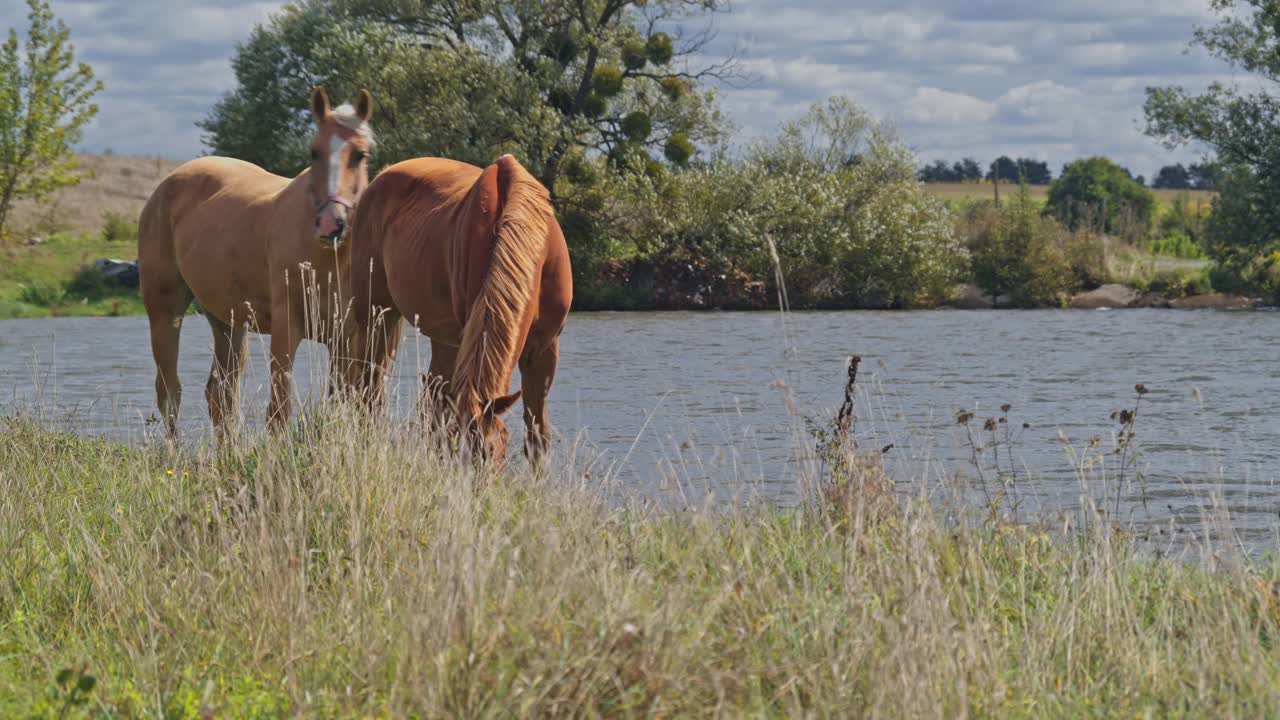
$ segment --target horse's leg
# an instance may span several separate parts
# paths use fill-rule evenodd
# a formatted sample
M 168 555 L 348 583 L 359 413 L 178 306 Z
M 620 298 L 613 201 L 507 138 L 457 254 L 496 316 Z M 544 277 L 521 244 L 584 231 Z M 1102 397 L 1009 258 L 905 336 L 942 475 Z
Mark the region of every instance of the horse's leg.
M 274 433 L 287 427 L 291 411 L 291 375 L 297 350 L 302 337 L 302 322 L 300 318 L 296 318 L 284 308 L 272 312 L 273 325 L 270 343 L 271 359 L 271 396 L 268 408 L 267 423 L 270 430 Z
M 435 427 L 445 428 L 451 416 L 448 412 L 449 388 L 455 369 L 458 348 L 433 340 L 431 342 L 431 357 L 421 401 L 420 413 L 424 419 L 431 417 Z
M 559 355 L 559 338 L 555 337 L 547 346 L 529 351 L 522 355 L 519 362 L 522 385 L 522 396 L 526 429 L 525 452 L 532 462 L 539 462 L 550 449 L 550 427 L 546 401 L 553 382 Z
M 215 433 L 220 440 L 227 436 L 237 420 L 240 381 L 247 349 L 247 327 L 242 323 L 228 325 L 212 315 L 206 315 L 214 335 L 214 352 L 212 365 L 206 388 L 206 398 Z
M 396 356 L 403 329 L 403 319 L 395 310 L 382 310 L 370 326 L 358 329 L 350 364 L 353 389 L 370 414 L 380 410 L 386 400 L 387 384 Z
M 175 269 L 158 277 L 149 276 L 143 279 L 143 299 L 149 321 L 151 346 L 157 371 L 155 384 L 157 405 L 169 436 L 176 437 L 178 418 L 181 400 L 181 385 L 177 369 L 181 328 L 184 316 L 192 298 L 192 294 Z

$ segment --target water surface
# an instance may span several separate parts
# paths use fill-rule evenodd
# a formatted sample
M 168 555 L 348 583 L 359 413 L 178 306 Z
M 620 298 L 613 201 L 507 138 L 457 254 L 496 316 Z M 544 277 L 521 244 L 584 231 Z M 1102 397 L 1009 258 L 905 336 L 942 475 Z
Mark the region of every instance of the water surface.
M 978 482 L 969 434 L 988 445 L 981 423 L 1011 404 L 1010 425 L 1019 436 L 1013 451 L 1016 499 L 1030 512 L 1049 514 L 1078 509 L 1083 494 L 1102 493 L 1097 470 L 1083 484 L 1071 460 L 1098 437 L 1095 457 L 1114 445 L 1114 411 L 1133 405 L 1136 382 L 1151 388 L 1139 407 L 1137 467 L 1145 481 L 1123 492 L 1123 513 L 1193 531 L 1205 528 L 1215 503 L 1227 512 L 1233 531 L 1255 548 L 1274 544 L 1280 509 L 1280 363 L 1276 351 L 1280 313 L 1152 310 L 1121 311 L 877 312 L 796 313 L 785 319 L 775 313 L 591 313 L 570 316 L 550 408 L 562 453 L 580 452 L 625 493 L 667 495 L 681 488 L 729 499 L 761 495 L 785 504 L 796 501 L 805 467 L 798 460 L 810 443 L 797 432 L 803 414 L 825 422 L 839 403 L 846 358 L 856 352 L 864 358 L 857 431 L 863 447 L 895 446 L 885 457 L 907 492 L 939 492 L 946 478 L 961 477 L 977 499 L 1001 488 L 988 468 Z M 136 440 L 156 431 L 145 422 L 153 414 L 154 378 L 145 317 L 0 321 L 0 402 L 42 409 L 48 417 L 72 419 L 76 431 Z M 203 387 L 210 363 L 211 336 L 202 318 L 191 317 L 184 327 L 180 371 L 185 389 L 181 420 L 185 438 L 208 437 Z M 267 338 L 254 337 L 243 392 L 249 422 L 260 425 L 266 398 Z M 410 338 L 397 365 L 397 413 L 407 413 L 429 355 L 428 343 Z M 322 388 L 324 350 L 305 343 L 296 374 L 299 402 L 314 402 Z M 977 414 L 970 426 L 957 426 L 955 414 L 964 408 Z M 979 461 L 990 466 L 990 448 Z

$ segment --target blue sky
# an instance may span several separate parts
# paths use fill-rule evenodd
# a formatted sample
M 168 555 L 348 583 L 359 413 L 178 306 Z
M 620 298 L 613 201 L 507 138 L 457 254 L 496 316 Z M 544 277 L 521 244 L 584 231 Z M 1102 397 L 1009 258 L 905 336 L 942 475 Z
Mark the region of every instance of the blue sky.
M 1106 154 L 1148 176 L 1168 161 L 1196 159 L 1198 149 L 1170 153 L 1140 133 L 1143 88 L 1177 82 L 1195 90 L 1215 79 L 1240 79 L 1200 51 L 1185 52 L 1194 27 L 1211 21 L 1207 0 L 1075 0 L 1059 3 L 995 0 L 865 0 L 855 3 L 836 0 L 734 0 L 730 10 L 714 18 L 718 37 L 706 52 L 716 58 L 735 49 L 754 80 L 746 86 L 723 88 L 723 107 L 744 140 L 765 135 L 815 102 L 834 94 L 848 94 L 877 115 L 895 123 L 922 161 L 973 156 L 984 162 L 1002 153 L 1044 159 L 1057 172 L 1064 161 L 1092 154 Z M 71 27 L 74 44 L 106 84 L 99 117 L 85 135 L 86 150 L 185 158 L 203 151 L 196 123 L 235 81 L 228 62 L 236 43 L 283 3 L 242 0 L 52 0 L 54 11 Z M 25 3 L 9 0 L 0 4 L 0 27 L 24 26 Z

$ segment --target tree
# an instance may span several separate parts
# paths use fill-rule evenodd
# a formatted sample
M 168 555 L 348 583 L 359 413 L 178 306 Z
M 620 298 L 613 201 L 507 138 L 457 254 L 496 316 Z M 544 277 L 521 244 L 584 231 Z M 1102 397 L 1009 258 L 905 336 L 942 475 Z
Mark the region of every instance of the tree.
M 17 29 L 10 29 L 7 40 L 0 48 L 0 235 L 4 232 L 14 200 L 23 196 L 40 200 L 58 188 L 80 181 L 79 164 L 72 147 L 81 139 L 84 126 L 96 115 L 98 108 L 90 99 L 103 88 L 88 65 L 75 62 L 68 26 L 56 19 L 45 0 L 28 0 L 28 29 L 24 44 L 20 44 Z
M 1095 157 L 1066 164 L 1061 176 L 1051 187 L 1044 213 L 1056 216 L 1071 229 L 1090 228 L 1121 235 L 1133 240 L 1145 236 L 1150 230 L 1155 203 L 1153 194 L 1134 180 L 1125 169 L 1105 157 Z
M 1020 158 L 1016 160 L 1019 176 L 1028 185 L 1049 185 L 1052 180 L 1052 172 L 1049 168 L 1047 162 L 1026 158 Z
M 1220 167 L 1216 161 L 1206 161 L 1201 163 L 1193 163 L 1187 168 L 1192 189 L 1211 191 L 1216 189 Z
M 956 164 L 955 170 L 962 181 L 971 182 L 975 182 L 981 180 L 983 175 L 980 165 L 974 158 L 966 157 Z
M 1011 183 L 1015 183 L 1019 182 L 1020 176 L 1019 168 L 1016 162 L 1007 156 L 1001 156 L 992 162 L 986 176 L 987 181 L 993 181 Z
M 1266 256 L 1280 247 L 1280 204 L 1273 202 L 1280 190 L 1280 67 L 1280 3 L 1276 0 L 1212 0 L 1210 5 L 1220 18 L 1216 24 L 1198 28 L 1191 44 L 1207 50 L 1210 55 L 1254 77 L 1242 84 L 1212 83 L 1204 93 L 1194 94 L 1179 86 L 1148 87 L 1145 109 L 1147 134 L 1174 148 L 1199 142 L 1215 150 L 1222 169 L 1213 171 L 1213 181 L 1220 193 L 1206 231 L 1211 254 L 1221 263 L 1242 266 L 1252 261 L 1244 255 Z M 1245 197 L 1224 197 L 1228 187 L 1232 193 L 1245 193 Z
M 678 165 L 689 162 L 699 145 L 718 144 L 722 125 L 712 91 L 700 89 L 699 81 L 732 75 L 734 60 L 695 66 L 694 55 L 712 39 L 710 31 L 684 36 L 663 31 L 689 18 L 718 10 L 723 0 L 563 0 L 539 3 L 516 0 L 445 2 L 438 0 L 311 0 L 287 6 L 239 48 L 234 61 L 238 84 L 203 124 L 213 151 L 282 161 L 271 148 L 295 146 L 305 124 L 306 94 L 294 86 L 320 82 L 340 88 L 356 77 L 378 97 L 380 137 L 390 130 L 401 138 L 399 149 L 488 163 L 500 152 L 513 151 L 554 193 L 565 163 L 583 152 L 594 152 L 624 163 L 646 163 L 658 156 Z
M 1191 175 L 1187 168 L 1180 163 L 1173 165 L 1168 165 L 1161 168 L 1154 180 L 1152 186 L 1157 189 L 1190 189 L 1192 185 Z
M 949 166 L 944 160 L 938 159 L 922 168 L 918 175 L 920 181 L 927 183 L 942 183 L 959 182 L 962 178 L 958 162 L 955 167 Z

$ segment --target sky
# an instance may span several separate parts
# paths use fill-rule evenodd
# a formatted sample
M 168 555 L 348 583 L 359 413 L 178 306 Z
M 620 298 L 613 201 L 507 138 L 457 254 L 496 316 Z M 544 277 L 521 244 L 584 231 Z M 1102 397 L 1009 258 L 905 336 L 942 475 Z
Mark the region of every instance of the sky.
M 1171 152 L 1141 133 L 1144 88 L 1175 83 L 1196 91 L 1214 80 L 1243 80 L 1200 50 L 1186 51 L 1194 28 L 1212 21 L 1207 0 L 1071 0 L 1062 3 L 1019 0 L 734 0 L 728 12 L 714 15 L 716 38 L 705 50 L 711 60 L 735 52 L 748 79 L 722 88 L 722 107 L 736 127 L 739 143 L 771 134 L 779 124 L 800 115 L 810 104 L 837 94 L 849 95 L 876 116 L 893 122 L 923 163 L 938 158 L 954 161 L 969 155 L 984 163 L 1001 154 L 1047 160 L 1056 174 L 1069 159 L 1104 154 L 1150 178 L 1165 163 L 1196 160 L 1203 152 L 1196 147 Z M 283 3 L 251 0 L 52 0 L 53 11 L 70 26 L 79 58 L 90 63 L 107 88 L 98 99 L 101 111 L 84 138 L 84 150 L 188 158 L 204 152 L 196 122 L 235 84 L 229 61 L 236 44 Z M 0 27 L 25 27 L 25 2 L 0 2 Z

